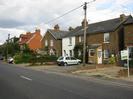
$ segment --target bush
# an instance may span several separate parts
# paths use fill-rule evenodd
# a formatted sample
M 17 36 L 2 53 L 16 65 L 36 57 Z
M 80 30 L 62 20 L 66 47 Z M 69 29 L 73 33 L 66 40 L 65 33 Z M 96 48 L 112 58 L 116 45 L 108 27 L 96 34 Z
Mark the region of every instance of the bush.
M 56 56 L 52 55 L 53 56 L 47 55 L 35 55 L 31 58 L 30 62 L 32 66 L 33 65 L 37 63 L 40 63 L 42 66 L 43 63 L 50 62 L 56 62 L 57 58 Z
M 18 64 L 21 63 L 29 63 L 32 57 L 32 55 L 30 54 L 23 54 L 25 53 L 21 54 L 23 53 L 19 53 L 15 55 L 14 58 L 14 63 Z

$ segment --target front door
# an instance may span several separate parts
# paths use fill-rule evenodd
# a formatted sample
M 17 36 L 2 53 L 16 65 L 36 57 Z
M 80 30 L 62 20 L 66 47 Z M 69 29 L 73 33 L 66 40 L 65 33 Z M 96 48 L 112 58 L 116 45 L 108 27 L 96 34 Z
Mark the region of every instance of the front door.
M 98 49 L 97 52 L 97 56 L 98 64 L 102 64 L 102 49 Z

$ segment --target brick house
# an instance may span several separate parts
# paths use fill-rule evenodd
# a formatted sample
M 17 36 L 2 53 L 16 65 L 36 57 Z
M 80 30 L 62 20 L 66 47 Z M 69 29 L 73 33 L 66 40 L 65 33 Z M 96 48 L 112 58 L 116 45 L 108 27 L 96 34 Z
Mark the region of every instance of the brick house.
M 124 38 L 125 36 L 124 43 L 125 47 L 129 46 L 133 46 L 133 18 L 131 18 L 126 22 L 124 24 L 124 32 L 125 30 Z
M 46 54 L 60 56 L 62 55 L 62 37 L 68 33 L 69 32 L 60 30 L 60 28 L 58 24 L 54 26 L 54 29 L 48 29 L 41 41 L 42 42 L 42 46 L 46 53 Z
M 117 59 L 121 50 L 125 49 L 124 41 L 125 35 L 129 35 L 127 34 L 125 34 L 124 27 L 124 23 L 133 18 L 131 17 L 133 16 L 126 16 L 123 14 L 119 16 L 121 17 L 119 18 L 117 18 L 108 20 L 87 25 L 87 38 L 86 42 L 87 50 L 86 52 L 87 60 L 90 64 L 91 63 L 99 64 L 108 63 L 110 57 L 113 55 L 117 57 L 116 60 L 119 60 Z M 75 45 L 83 44 L 83 35 L 84 31 L 83 29 L 84 21 L 83 21 L 81 26 L 76 27 L 73 31 L 69 32 L 68 35 L 65 36 L 65 38 L 69 37 L 75 37 Z M 83 52 L 80 52 L 81 50 L 80 48 L 79 53 L 81 54 Z M 129 26 L 126 27 L 129 28 Z M 130 41 L 132 41 L 131 39 Z
M 38 49 L 42 48 L 41 43 L 41 41 L 42 37 L 40 33 L 40 29 L 36 29 L 34 33 L 28 32 L 25 34 L 21 34 L 19 40 L 19 44 L 22 51 L 23 49 L 25 44 L 28 45 L 29 48 L 34 51 L 38 50 Z

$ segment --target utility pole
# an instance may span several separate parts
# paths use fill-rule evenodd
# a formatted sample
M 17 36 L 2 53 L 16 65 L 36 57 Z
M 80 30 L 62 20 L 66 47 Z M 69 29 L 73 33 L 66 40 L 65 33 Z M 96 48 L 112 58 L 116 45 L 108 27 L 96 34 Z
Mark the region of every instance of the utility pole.
M 84 36 L 83 49 L 83 66 L 87 65 L 86 64 L 86 36 L 87 22 L 87 3 L 86 1 L 83 7 L 84 11 Z
M 8 34 L 7 46 L 6 57 L 6 61 L 8 58 L 8 45 L 9 47 L 8 43 L 9 45 L 10 34 Z

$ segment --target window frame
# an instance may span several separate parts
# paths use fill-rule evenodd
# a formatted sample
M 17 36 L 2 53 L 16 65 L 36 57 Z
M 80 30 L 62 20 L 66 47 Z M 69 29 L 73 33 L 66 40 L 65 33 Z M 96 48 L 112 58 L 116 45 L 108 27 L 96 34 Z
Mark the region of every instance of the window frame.
M 45 46 L 48 46 L 48 40 L 45 40 Z
M 50 46 L 53 47 L 54 46 L 54 42 L 51 38 L 50 42 Z
M 108 59 L 109 58 L 109 50 L 106 50 L 105 48 L 104 53 L 104 59 Z M 106 56 L 107 54 L 108 56 Z M 106 52 L 107 52 L 107 53 L 106 54 Z
M 104 43 L 109 43 L 110 41 L 110 33 L 104 33 Z
M 95 54 L 95 49 L 89 49 L 89 57 L 90 57 L 94 57 Z M 91 51 L 93 51 L 94 53 L 94 55 L 93 56 L 91 55 Z

